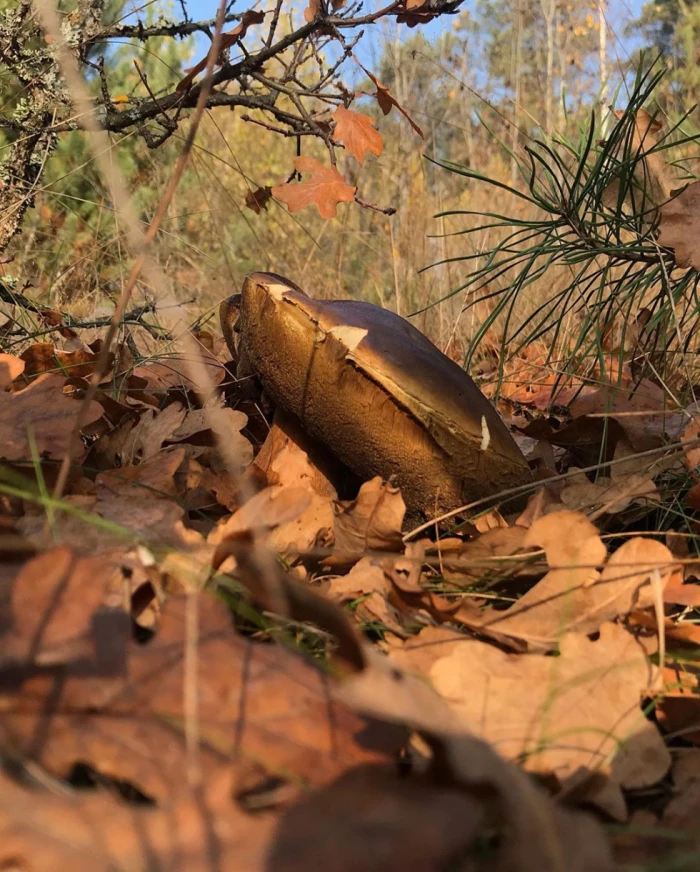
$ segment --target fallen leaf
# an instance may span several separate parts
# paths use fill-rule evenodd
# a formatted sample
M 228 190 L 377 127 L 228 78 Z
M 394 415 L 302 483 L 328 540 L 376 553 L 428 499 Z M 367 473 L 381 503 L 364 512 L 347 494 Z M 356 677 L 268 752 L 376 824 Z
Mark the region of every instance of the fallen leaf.
M 602 477 L 595 482 L 588 481 L 565 485 L 560 492 L 560 500 L 568 509 L 581 512 L 604 509 L 606 514 L 620 514 L 634 502 L 645 504 L 649 502 L 659 503 L 659 491 L 651 479 L 642 475 L 627 475 L 613 479 Z
M 154 456 L 161 450 L 165 441 L 169 440 L 185 419 L 187 412 L 186 408 L 179 403 L 172 403 L 162 410 L 146 409 L 135 424 L 131 420 L 127 420 L 116 430 L 101 440 L 99 449 L 112 463 L 126 467 Z
M 195 607 L 190 598 L 176 597 L 165 603 L 156 635 L 146 646 L 101 634 L 100 643 L 121 653 L 123 669 L 109 673 L 95 658 L 65 664 L 60 675 L 43 671 L 29 672 L 19 686 L 7 667 L 0 669 L 3 736 L 24 759 L 33 759 L 58 778 L 67 776 L 76 762 L 88 763 L 105 776 L 129 782 L 151 798 L 163 798 L 186 782 L 189 756 L 186 739 L 185 679 L 187 664 L 188 613 Z M 211 595 L 198 595 L 196 607 L 196 683 L 198 699 L 198 763 L 205 784 L 228 761 L 256 761 L 269 773 L 321 785 L 356 763 L 386 760 L 402 740 L 396 731 L 375 727 L 329 699 L 326 674 L 279 647 L 257 644 L 235 633 L 229 611 Z M 51 609 L 50 601 L 37 611 L 37 624 Z M 42 742 L 34 741 L 40 728 Z
M 272 486 L 265 489 L 252 497 L 228 519 L 216 527 L 207 539 L 211 544 L 219 545 L 234 537 L 239 537 L 245 533 L 263 533 L 292 521 L 301 516 L 310 504 L 311 498 L 308 490 L 297 486 Z
M 423 679 L 403 670 L 394 657 L 382 657 L 365 648 L 363 669 L 338 682 L 334 689 L 335 697 L 366 716 L 409 726 L 418 732 L 434 752 L 440 782 L 460 785 L 470 795 L 489 797 L 496 801 L 504 832 L 489 851 L 489 868 L 495 872 L 563 872 L 612 872 L 613 868 L 606 840 L 592 818 L 567 811 L 553 804 L 549 797 L 521 772 L 509 765 L 490 747 L 465 729 L 463 720 Z M 430 627 L 424 633 L 435 632 Z
M 374 119 L 369 116 L 349 110 L 343 106 L 339 106 L 333 114 L 336 124 L 333 134 L 333 141 L 342 142 L 348 150 L 358 161 L 360 165 L 364 165 L 365 153 L 369 152 L 379 157 L 383 150 L 383 139 L 374 126 Z
M 307 182 L 287 183 L 272 187 L 272 195 L 286 204 L 289 212 L 296 212 L 312 204 L 317 206 L 320 216 L 327 219 L 335 217 L 337 205 L 341 202 L 353 202 L 357 187 L 348 184 L 335 167 L 326 167 L 313 158 L 305 156 L 295 158 L 294 165 L 298 173 L 307 173 L 311 176 Z
M 25 364 L 24 374 L 29 376 L 47 372 L 62 372 L 67 376 L 85 377 L 93 373 L 95 369 L 95 364 L 99 356 L 89 348 L 84 347 L 71 351 L 64 351 L 57 349 L 52 343 L 34 343 L 22 353 L 21 358 Z
M 4 353 L 0 353 L 0 390 L 4 391 L 8 389 L 13 381 L 22 374 L 26 363 L 20 358 L 10 354 Z
M 562 786 L 572 785 L 586 773 L 606 773 L 613 784 L 625 788 L 640 787 L 656 783 L 669 768 L 670 756 L 655 726 L 643 716 L 640 701 L 649 684 L 651 671 L 644 649 L 631 634 L 618 625 L 603 624 L 598 641 L 591 641 L 583 634 L 567 634 L 561 638 L 559 657 L 507 654 L 495 647 L 465 636 L 448 642 L 443 638 L 433 643 L 438 650 L 426 653 L 432 643 L 421 643 L 425 630 L 403 645 L 412 668 L 425 657 L 428 665 L 423 671 L 458 715 L 465 728 L 489 742 L 503 758 L 520 761 L 527 770 L 555 776 Z M 404 663 L 403 651 L 392 649 L 391 658 L 399 667 Z
M 493 559 L 515 555 L 523 547 L 526 531 L 522 526 L 493 528 L 462 544 L 457 552 L 451 552 L 441 557 L 439 563 L 443 576 L 451 581 L 469 584 L 478 579 L 488 580 L 506 575 L 510 576 L 514 563 Z
M 46 374 L 40 376 L 27 387 L 16 393 L 0 392 L 0 455 L 4 460 L 32 461 L 32 445 L 40 457 L 60 458 L 68 451 L 80 404 L 63 393 L 64 378 L 58 375 Z M 91 425 L 102 416 L 102 406 L 92 401 L 85 417 L 85 426 Z M 84 456 L 84 450 L 72 457 L 75 462 Z
M 212 851 L 224 868 L 235 868 L 241 872 L 263 872 L 278 819 L 273 815 L 264 816 L 244 813 L 233 795 L 237 771 L 225 767 L 199 790 L 189 789 L 184 783 L 156 808 L 143 803 L 137 807 L 109 791 L 68 791 L 60 783 L 56 792 L 31 790 L 3 775 L 0 784 L 0 865 L 44 872 L 73 869 L 89 869 L 93 872 L 132 872 L 151 867 L 170 869 L 180 865 L 192 872 L 207 872 L 211 867 Z
M 310 498 L 308 506 L 299 516 L 276 527 L 268 537 L 268 545 L 278 553 L 287 555 L 308 553 L 314 546 L 322 544 L 326 546 L 331 545 L 333 524 L 332 502 L 337 496 L 335 489 L 321 467 L 325 465 L 326 457 L 320 457 L 318 447 L 306 436 L 298 425 L 278 412 L 272 427 L 256 458 L 255 465 L 263 471 L 269 484 L 305 488 Z
M 383 481 L 379 475 L 361 486 L 358 496 L 354 500 L 335 502 L 334 507 L 334 534 L 336 551 L 342 555 L 358 555 L 370 551 L 396 551 L 402 548 L 401 530 L 406 508 L 400 490 Z
M 3 636 L 3 659 L 28 664 L 51 666 L 97 655 L 101 645 L 100 632 L 100 619 L 109 618 L 108 610 L 100 615 L 99 610 L 107 604 L 106 584 L 99 581 L 107 578 L 110 561 L 105 557 L 78 557 L 68 547 L 54 549 L 36 557 L 26 563 L 13 581 L 10 596 L 11 618 L 11 631 Z
M 405 635 L 404 629 L 399 619 L 397 610 L 387 601 L 392 588 L 390 581 L 380 563 L 366 557 L 358 562 L 347 575 L 334 578 L 329 583 L 327 594 L 334 601 L 343 603 L 362 598 L 362 602 L 357 605 L 356 616 L 362 620 L 372 622 L 377 621 L 399 635 Z
M 481 612 L 478 624 L 469 624 L 481 629 L 522 640 L 534 651 L 546 651 L 555 648 L 563 633 L 574 631 L 587 634 L 597 631 L 603 623 L 628 614 L 637 607 L 645 608 L 653 604 L 651 583 L 653 570 L 659 570 L 662 587 L 670 579 L 673 568 L 673 556 L 665 545 L 653 539 L 634 538 L 627 541 L 611 556 L 600 573 L 595 567 L 605 560 L 606 550 L 595 528 L 582 516 L 572 512 L 564 511 L 542 518 L 534 523 L 524 541 L 524 546 L 540 544 L 545 548 L 549 565 L 553 568 L 508 610 Z

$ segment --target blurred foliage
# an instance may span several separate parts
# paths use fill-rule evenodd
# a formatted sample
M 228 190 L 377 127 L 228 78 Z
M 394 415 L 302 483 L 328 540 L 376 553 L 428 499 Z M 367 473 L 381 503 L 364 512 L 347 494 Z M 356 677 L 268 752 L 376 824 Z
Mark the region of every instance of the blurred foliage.
M 659 95 L 669 112 L 679 112 L 700 101 L 700 69 L 698 65 L 700 54 L 700 0 L 653 0 L 644 4 L 639 18 L 630 24 L 629 31 L 640 33 L 647 47 L 658 59 L 658 65 L 668 71 Z

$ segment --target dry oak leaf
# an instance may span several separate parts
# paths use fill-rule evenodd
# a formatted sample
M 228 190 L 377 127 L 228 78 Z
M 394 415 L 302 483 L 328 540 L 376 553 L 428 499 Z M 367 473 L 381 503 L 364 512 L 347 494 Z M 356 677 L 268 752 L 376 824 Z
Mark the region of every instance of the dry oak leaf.
M 603 477 L 594 482 L 588 480 L 566 485 L 560 492 L 560 500 L 569 509 L 582 512 L 604 508 L 606 514 L 618 514 L 627 509 L 632 502 L 659 501 L 659 492 L 654 482 L 644 475 L 633 474 L 613 479 Z
M 473 539 L 462 543 L 458 551 L 442 555 L 439 563 L 443 576 L 451 581 L 482 579 L 492 577 L 510 576 L 516 563 L 496 559 L 515 555 L 522 549 L 526 531 L 525 526 L 514 526 L 512 527 L 497 527 L 490 529 Z M 435 548 L 440 551 L 440 541 Z
M 321 0 L 309 0 L 309 4 L 304 11 L 304 19 L 307 23 L 313 21 L 318 14 L 320 13 L 321 9 Z
M 618 424 L 633 447 L 639 452 L 660 446 L 668 439 L 675 439 L 688 419 L 687 413 L 680 411 L 673 411 L 668 408 L 668 397 L 663 389 L 648 379 L 641 379 L 638 383 L 618 385 L 604 385 L 594 392 L 577 398 L 570 406 L 569 411 L 573 418 L 577 419 L 593 414 L 607 417 L 609 427 L 611 419 Z
M 316 205 L 322 218 L 335 218 L 337 205 L 341 202 L 353 202 L 357 187 L 348 184 L 335 167 L 326 167 L 314 158 L 299 155 L 294 162 L 297 173 L 308 173 L 310 177 L 309 181 L 296 183 L 286 183 L 272 188 L 272 195 L 286 204 L 289 212 L 296 212 L 312 204 Z
M 25 375 L 29 376 L 45 372 L 63 372 L 66 376 L 85 377 L 93 373 L 99 355 L 86 346 L 70 351 L 64 351 L 57 349 L 52 343 L 34 343 L 22 353 L 21 358 L 25 363 Z
M 125 419 L 117 429 L 101 439 L 98 448 L 99 452 L 116 465 L 127 467 L 156 455 L 162 448 L 164 442 L 171 439 L 174 432 L 184 422 L 188 410 L 179 403 L 172 403 L 161 410 L 147 408 L 135 424 L 132 419 Z
M 77 556 L 70 548 L 60 547 L 32 559 L 25 564 L 12 582 L 9 595 L 10 615 L 10 630 L 2 638 L 2 660 L 45 666 L 53 666 L 95 655 L 101 644 L 99 634 L 113 610 L 107 608 L 107 582 L 113 563 L 104 554 L 99 558 Z M 123 627 L 123 622 L 117 621 L 113 628 Z
M 368 551 L 397 551 L 402 549 L 402 540 L 401 531 L 406 509 L 400 489 L 382 481 L 381 477 L 377 476 L 362 485 L 356 498 L 349 501 L 339 501 L 334 504 L 334 532 L 336 551 L 343 555 L 358 555 Z
M 673 249 L 676 263 L 683 268 L 692 267 L 700 271 L 700 246 L 697 241 L 700 230 L 700 182 L 694 182 L 662 207 L 658 241 L 660 245 Z
M 606 837 L 590 816 L 564 810 L 519 769 L 503 760 L 493 748 L 466 729 L 462 718 L 423 678 L 403 670 L 393 657 L 385 657 L 366 647 L 363 652 L 364 668 L 335 685 L 333 696 L 357 711 L 382 721 L 406 725 L 416 731 L 430 746 L 439 760 L 440 784 L 459 784 L 469 796 L 486 796 L 495 801 L 503 828 L 496 845 L 489 853 L 488 869 L 492 872 L 589 872 L 612 872 L 613 868 Z M 437 633 L 441 635 L 439 646 L 451 644 L 443 640 L 444 631 L 427 628 L 417 638 Z M 464 639 L 453 632 L 452 638 Z
M 244 39 L 250 27 L 263 21 L 266 13 L 256 10 L 248 10 L 243 13 L 240 23 L 233 30 L 220 34 L 219 57 L 215 62 L 224 63 L 225 57 L 222 53 Z M 188 90 L 197 75 L 206 70 L 208 59 L 208 54 L 192 68 L 188 72 L 186 76 L 181 79 L 176 88 L 177 94 Z
M 430 627 L 405 644 L 403 651 L 392 649 L 390 662 L 416 669 L 422 657 L 428 665 L 424 673 L 459 716 L 464 728 L 488 742 L 505 759 L 521 761 L 526 770 L 554 775 L 563 786 L 570 785 L 585 773 L 599 772 L 607 774 L 613 784 L 626 788 L 642 787 L 658 782 L 670 765 L 670 756 L 655 725 L 644 717 L 640 702 L 652 676 L 645 650 L 633 636 L 619 625 L 603 624 L 597 642 L 582 634 L 566 634 L 560 641 L 560 655 L 555 658 L 533 654 L 514 655 L 466 636 L 449 641 L 430 638 Z
M 272 190 L 270 186 L 264 186 L 248 192 L 245 198 L 245 205 L 258 215 L 263 210 L 267 211 L 267 205 L 272 196 Z
M 208 538 L 209 544 L 220 545 L 228 539 L 251 533 L 263 533 L 286 524 L 300 517 L 310 505 L 311 499 L 309 491 L 302 487 L 277 485 L 266 488 L 253 496 L 229 518 L 213 529 Z
M 368 151 L 377 156 L 381 156 L 383 149 L 383 139 L 374 126 L 374 119 L 369 116 L 350 110 L 340 105 L 333 114 L 336 124 L 333 134 L 333 141 L 342 142 L 348 150 L 358 161 L 360 165 L 364 165 L 365 155 Z
M 24 759 L 33 759 L 57 777 L 67 777 L 76 762 L 88 763 L 104 775 L 126 781 L 155 799 L 164 799 L 186 782 L 189 763 L 186 704 L 183 693 L 188 666 L 188 622 L 194 605 L 190 597 L 173 597 L 164 604 L 157 632 L 146 646 L 102 633 L 101 644 L 115 649 L 115 661 L 121 654 L 121 669 L 108 670 L 96 660 L 84 659 L 64 666 L 60 674 L 39 669 L 20 676 L 20 684 L 0 667 L 0 699 L 3 737 Z M 357 763 L 385 761 L 399 748 L 401 739 L 393 728 L 374 727 L 329 697 L 328 675 L 279 647 L 257 644 L 235 633 L 229 610 L 211 594 L 199 594 L 197 599 L 196 672 L 194 676 L 198 703 L 198 762 L 204 784 L 228 761 L 255 761 L 269 774 L 321 785 Z
M 272 530 L 268 538 L 268 546 L 280 553 L 305 553 L 321 542 L 327 546 L 332 538 L 333 518 L 332 500 L 337 498 L 336 490 L 319 465 L 310 455 L 314 449 L 313 445 L 297 425 L 286 416 L 277 413 L 272 427 L 256 458 L 255 465 L 263 471 L 269 484 L 303 488 L 309 492 L 310 502 L 302 514 Z
M 146 869 L 186 869 L 190 872 L 211 872 L 213 855 L 221 869 L 234 869 L 238 872 L 264 872 L 271 844 L 275 841 L 276 815 L 245 814 L 234 797 L 235 769 L 224 768 L 197 790 L 189 790 L 182 784 L 156 807 L 127 803 L 112 791 L 34 791 L 5 776 L 0 776 L 0 868 L 44 872 L 63 872 L 67 870 L 89 870 L 93 872 L 139 872 Z
M 400 636 L 405 636 L 405 631 L 399 619 L 397 610 L 387 601 L 392 588 L 391 583 L 380 563 L 366 556 L 356 564 L 347 575 L 331 579 L 326 594 L 335 602 L 348 602 L 362 598 L 355 613 L 357 617 L 363 620 L 380 622 Z
M 65 379 L 60 375 L 46 374 L 40 376 L 23 390 L 15 393 L 0 392 L 0 455 L 1 459 L 17 461 L 32 459 L 32 445 L 40 457 L 61 458 L 68 450 L 80 403 L 67 397 L 63 392 Z M 91 402 L 85 418 L 85 426 L 92 424 L 102 416 L 104 410 L 97 402 Z M 81 452 L 73 456 L 73 461 L 78 460 L 85 454 Z
M 659 574 L 662 588 L 667 584 L 673 572 L 674 558 L 668 548 L 656 540 L 640 538 L 629 539 L 611 556 L 600 573 L 594 567 L 605 560 L 606 550 L 594 527 L 581 516 L 569 511 L 549 515 L 532 525 L 533 536 L 523 542 L 530 545 L 546 541 L 550 532 L 555 538 L 558 532 L 565 545 L 555 551 L 551 546 L 547 548 L 548 563 L 554 567 L 514 605 L 504 612 L 491 612 L 482 617 L 479 626 L 483 629 L 523 640 L 530 650 L 545 651 L 555 648 L 561 635 L 566 632 L 594 633 L 605 622 L 628 614 L 637 607 L 646 608 L 653 604 L 653 584 L 656 570 Z
M 533 651 L 547 651 L 553 649 L 564 632 L 575 628 L 590 605 L 590 588 L 600 578 L 596 567 L 604 562 L 607 552 L 597 530 L 585 516 L 572 511 L 561 511 L 541 517 L 526 530 L 522 542 L 523 548 L 539 547 L 545 550 L 550 571 L 512 606 L 503 612 L 493 611 L 482 613 L 478 621 L 479 628 L 521 640 Z
M 180 355 L 174 354 L 169 356 L 160 357 L 157 361 L 135 367 L 133 371 L 133 376 L 145 379 L 153 393 L 165 393 L 169 389 L 175 387 L 185 390 L 196 390 L 197 386 L 190 378 L 187 358 Z M 222 362 L 200 341 L 197 348 L 197 355 L 202 363 L 206 368 L 207 373 L 214 385 L 219 385 L 227 376 L 226 370 Z
M 391 93 L 388 87 L 382 84 L 375 75 L 368 70 L 355 58 L 356 62 L 366 74 L 377 88 L 376 97 L 378 103 L 384 115 L 388 115 L 392 108 L 396 107 L 399 112 L 406 118 L 413 129 L 418 135 L 424 138 L 423 130 L 415 123 L 406 110 L 405 110 Z
M 23 373 L 25 366 L 25 362 L 20 358 L 10 354 L 4 353 L 0 353 L 0 390 L 4 391 L 8 389 L 13 381 Z

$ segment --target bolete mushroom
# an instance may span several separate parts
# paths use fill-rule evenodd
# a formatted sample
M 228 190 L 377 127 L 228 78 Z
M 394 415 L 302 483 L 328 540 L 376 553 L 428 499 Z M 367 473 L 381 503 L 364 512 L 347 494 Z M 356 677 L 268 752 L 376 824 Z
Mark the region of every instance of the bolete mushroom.
M 530 481 L 530 468 L 499 415 L 463 369 L 437 349 L 420 331 L 398 315 L 370 303 L 351 300 L 315 301 L 291 282 L 274 274 L 254 273 L 246 278 L 241 295 L 221 303 L 221 320 L 226 341 L 242 367 L 251 367 L 274 403 L 295 416 L 309 435 L 327 446 L 337 458 L 364 480 L 379 475 L 399 485 L 410 513 L 450 511 L 460 505 Z

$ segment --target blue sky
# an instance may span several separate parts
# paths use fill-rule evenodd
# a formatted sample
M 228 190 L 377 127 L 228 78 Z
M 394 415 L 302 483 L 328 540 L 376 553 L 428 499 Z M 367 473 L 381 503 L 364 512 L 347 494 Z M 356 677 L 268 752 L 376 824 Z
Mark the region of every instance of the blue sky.
M 617 56 L 621 59 L 629 54 L 633 47 L 624 33 L 625 24 L 638 16 L 645 0 L 608 0 L 608 21 L 610 37 L 609 42 L 611 61 Z M 219 0 L 184 0 L 190 17 L 194 19 L 205 19 L 214 18 L 219 4 Z M 423 27 L 423 32 L 427 38 L 431 39 L 452 27 L 453 16 L 446 16 Z M 371 28 L 367 28 L 364 44 L 360 51 L 369 61 L 371 57 L 373 37 Z M 208 39 L 201 34 L 197 39 L 197 52 L 205 52 L 208 46 Z M 241 12 L 256 5 L 255 0 L 242 0 L 237 6 Z M 469 9 L 478 5 L 479 0 L 466 0 L 462 8 Z M 366 0 L 365 5 L 370 8 L 378 8 L 379 4 L 376 0 Z M 179 12 L 179 3 L 171 3 L 173 16 Z M 140 8 L 143 4 L 137 0 L 131 0 L 134 8 Z M 404 25 L 403 33 L 411 32 Z M 590 5 L 594 6 L 593 0 L 586 0 Z M 299 11 L 302 7 L 299 2 L 296 6 Z

